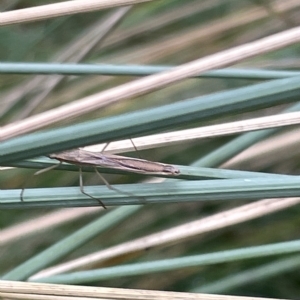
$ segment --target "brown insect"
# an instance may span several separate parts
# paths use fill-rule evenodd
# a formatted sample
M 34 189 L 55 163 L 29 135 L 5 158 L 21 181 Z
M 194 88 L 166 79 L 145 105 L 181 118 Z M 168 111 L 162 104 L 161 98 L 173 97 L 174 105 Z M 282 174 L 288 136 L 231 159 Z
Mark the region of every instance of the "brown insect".
M 96 152 L 87 151 L 82 149 L 75 149 L 58 153 L 50 154 L 49 157 L 60 161 L 60 163 L 65 162 L 72 164 L 78 165 L 80 173 L 80 191 L 84 194 L 91 198 L 98 200 L 101 205 L 106 208 L 102 201 L 84 192 L 83 186 L 82 173 L 81 166 L 90 166 L 94 167 L 95 171 L 108 188 L 124 194 L 136 197 L 138 196 L 128 193 L 111 186 L 105 179 L 98 171 L 96 167 L 105 167 L 115 169 L 124 170 L 130 172 L 153 175 L 166 175 L 175 176 L 180 174 L 180 170 L 174 166 L 166 164 L 140 159 L 121 156 Z M 46 170 L 54 168 L 58 166 L 52 166 Z

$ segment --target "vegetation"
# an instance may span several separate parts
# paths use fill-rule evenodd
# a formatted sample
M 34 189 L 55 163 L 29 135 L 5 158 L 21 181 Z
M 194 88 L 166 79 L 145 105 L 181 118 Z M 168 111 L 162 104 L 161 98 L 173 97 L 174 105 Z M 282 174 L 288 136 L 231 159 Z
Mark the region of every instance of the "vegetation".
M 51 10 L 42 7 L 54 1 L 15 1 L 1 2 L 0 26 L 0 92 L 1 96 L 0 161 L 0 277 L 5 280 L 97 286 L 104 287 L 275 298 L 298 298 L 299 242 L 298 238 L 300 193 L 299 164 L 299 130 L 288 114 L 285 120 L 262 121 L 254 131 L 249 128 L 254 119 L 286 113 L 298 113 L 300 92 L 298 15 L 300 7 L 297 1 L 279 1 L 197 0 L 138 1 L 132 6 L 108 7 L 74 14 L 74 7 L 65 16 L 49 16 Z M 80 193 L 78 166 L 63 164 L 48 172 L 33 173 L 58 164 L 45 155 L 74 148 L 95 145 L 89 150 L 100 151 L 107 144 L 107 153 L 141 158 L 173 165 L 180 169 L 180 176 L 160 175 L 156 177 L 99 167 L 99 171 L 113 188 L 120 189 L 123 193 L 108 189 L 91 166 L 83 166 L 84 191 L 95 198 Z M 7 12 L 40 5 L 46 16 L 43 20 L 22 20 L 21 14 L 14 20 Z M 96 198 L 101 199 L 108 209 L 103 210 Z M 231 123 L 230 131 L 226 132 L 224 123 Z

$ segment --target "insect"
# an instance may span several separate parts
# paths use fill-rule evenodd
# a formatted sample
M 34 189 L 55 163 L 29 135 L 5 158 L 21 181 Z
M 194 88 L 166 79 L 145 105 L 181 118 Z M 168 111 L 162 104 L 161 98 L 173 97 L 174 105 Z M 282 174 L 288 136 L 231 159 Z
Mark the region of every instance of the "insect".
M 180 170 L 174 166 L 170 165 L 146 160 L 115 155 L 109 154 L 105 154 L 97 152 L 93 152 L 81 149 L 75 149 L 47 155 L 49 157 L 57 160 L 61 162 L 59 163 L 66 162 L 72 164 L 78 165 L 80 174 L 80 191 L 84 194 L 91 198 L 98 200 L 101 205 L 106 208 L 102 201 L 86 193 L 83 188 L 82 171 L 81 166 L 90 166 L 94 167 L 95 171 L 108 188 L 124 194 L 136 197 L 136 195 L 122 191 L 114 187 L 112 187 L 98 171 L 96 167 L 107 167 L 109 168 L 123 170 L 136 173 L 155 175 L 168 175 L 175 176 L 180 174 Z M 52 169 L 57 166 L 51 167 Z

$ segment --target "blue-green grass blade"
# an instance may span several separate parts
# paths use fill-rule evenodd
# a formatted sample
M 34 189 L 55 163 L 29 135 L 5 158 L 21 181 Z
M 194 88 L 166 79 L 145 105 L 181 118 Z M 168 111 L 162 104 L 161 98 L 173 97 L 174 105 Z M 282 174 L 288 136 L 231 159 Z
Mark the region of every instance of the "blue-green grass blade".
M 91 186 L 85 187 L 85 192 L 94 197 L 99 199 L 107 206 L 132 205 L 137 205 L 147 203 L 159 204 L 166 203 L 184 203 L 194 201 L 238 200 L 243 201 L 264 198 L 300 197 L 300 177 L 296 176 L 291 178 L 254 178 L 238 179 L 194 181 L 170 181 L 161 183 L 147 184 L 138 184 L 116 185 L 113 186 L 127 194 L 127 195 L 119 193 L 109 189 L 105 186 Z M 97 200 L 89 198 L 81 193 L 78 187 L 58 188 L 26 189 L 23 195 L 24 202 L 21 202 L 20 196 L 21 190 L 0 190 L 0 209 L 9 208 L 44 207 L 63 207 L 96 206 L 100 204 Z M 128 196 L 128 192 L 135 195 L 137 197 Z M 141 197 L 146 200 L 142 203 Z
M 293 77 L 291 78 L 275 80 L 229 91 L 217 93 L 151 109 L 125 114 L 118 116 L 91 121 L 56 129 L 30 134 L 4 141 L 0 145 L 0 164 L 11 162 L 57 152 L 82 146 L 136 136 L 170 128 L 177 126 L 218 117 L 233 113 L 243 112 L 269 106 L 296 101 L 299 99 L 300 89 L 300 77 Z
M 0 62 L 0 74 L 49 74 L 72 75 L 100 75 L 123 76 L 146 76 L 170 70 L 175 66 L 151 65 L 132 65 L 92 64 L 50 63 L 14 63 Z M 299 76 L 300 72 L 294 71 L 269 70 L 259 69 L 248 69 L 228 68 L 226 69 L 214 70 L 206 72 L 194 77 L 199 78 L 218 78 L 227 79 L 264 80 L 276 79 L 290 77 Z
M 91 239 L 100 233 L 115 225 L 131 215 L 141 208 L 141 206 L 134 206 L 128 207 L 124 206 L 116 209 L 99 218 L 78 230 L 72 234 L 43 251 L 33 257 L 12 270 L 3 276 L 2 279 L 11 280 L 26 280 L 29 276 L 59 260 Z
M 127 276 L 147 275 L 147 274 L 163 272 L 193 267 L 222 263 L 226 263 L 234 261 L 250 259 L 262 257 L 269 257 L 273 255 L 280 255 L 290 253 L 299 252 L 300 248 L 300 240 L 292 241 L 266 245 L 230 250 L 197 255 L 146 262 L 110 267 L 85 271 L 72 272 L 67 274 L 56 275 L 39 279 L 33 280 L 39 282 L 73 284 L 79 284 Z

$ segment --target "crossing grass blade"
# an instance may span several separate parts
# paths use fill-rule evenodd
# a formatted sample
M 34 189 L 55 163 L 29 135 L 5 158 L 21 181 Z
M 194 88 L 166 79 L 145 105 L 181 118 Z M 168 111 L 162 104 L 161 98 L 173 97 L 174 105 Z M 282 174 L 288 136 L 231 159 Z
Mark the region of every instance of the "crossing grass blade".
M 82 167 L 85 191 L 102 199 L 109 208 L 105 212 L 95 200 L 81 194 L 78 183 L 78 167 L 63 163 L 55 170 L 32 177 L 33 172 L 55 165 L 46 155 L 93 144 L 146 136 L 150 134 L 221 124 L 299 110 L 300 83 L 298 46 L 283 47 L 279 50 L 261 49 L 266 55 L 253 51 L 254 58 L 241 61 L 239 65 L 198 75 L 157 91 L 103 107 L 72 119 L 63 118 L 59 124 L 0 143 L 0 165 L 14 167 L 0 170 L 0 226 L 4 233 L 11 232 L 10 239 L 0 233 L 1 278 L 22 281 L 85 272 L 90 276 L 95 271 L 132 266 L 141 266 L 139 277 L 128 274 L 120 279 L 117 275 L 88 282 L 95 287 L 34 285 L 28 282 L 0 282 L 1 297 L 56 297 L 60 296 L 79 297 L 163 298 L 171 298 L 175 295 L 162 290 L 181 292 L 177 298 L 226 299 L 222 296 L 195 294 L 201 291 L 244 296 L 284 299 L 296 299 L 299 295 L 296 268 L 299 264 L 299 257 L 276 252 L 278 256 L 234 260 L 215 264 L 173 268 L 177 262 L 201 253 L 213 256 L 218 262 L 229 251 L 263 246 L 267 252 L 272 250 L 271 244 L 284 243 L 283 250 L 299 233 L 299 146 L 297 128 L 279 128 L 215 138 L 183 139 L 175 145 L 170 141 L 138 151 L 143 159 L 173 165 L 180 170 L 180 175 L 169 179 L 161 173 L 152 184 L 146 174 L 129 174 L 125 170 L 97 169 L 111 185 L 130 193 L 144 196 L 149 203 L 141 205 L 136 198 L 111 191 L 101 184 L 92 167 Z M 9 125 L 27 115 L 34 116 L 133 81 L 138 76 L 145 76 L 202 58 L 279 33 L 283 35 L 291 28 L 297 29 L 299 22 L 295 17 L 300 7 L 295 1 L 276 1 L 258 4 L 254 1 L 152 1 L 134 6 L 112 33 L 108 28 L 106 38 L 98 43 L 101 22 L 117 11 L 101 11 L 83 14 L 71 14 L 61 18 L 11 26 L 1 28 L 0 66 L 1 126 Z M 160 273 L 142 266 L 155 262 L 170 262 L 170 269 Z M 2 11 L 24 8 L 17 0 L 1 6 Z M 91 206 L 97 205 L 98 212 L 88 215 L 82 207 L 62 209 L 71 206 Z M 73 58 L 83 52 L 87 53 L 82 64 L 69 64 Z M 246 150 L 249 159 L 228 161 Z M 20 193 L 26 179 L 30 178 L 21 204 Z M 127 149 L 123 155 L 134 159 L 133 149 Z M 54 85 L 55 76 L 49 72 L 65 78 Z M 69 211 L 75 211 L 77 216 L 69 217 Z M 40 5 L 39 1 L 31 1 L 30 5 Z

